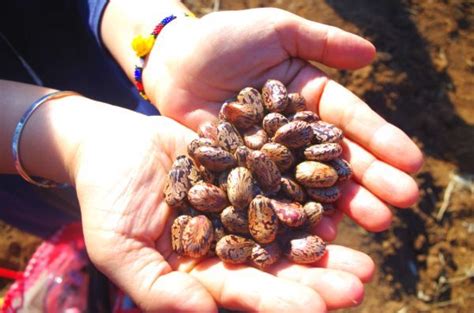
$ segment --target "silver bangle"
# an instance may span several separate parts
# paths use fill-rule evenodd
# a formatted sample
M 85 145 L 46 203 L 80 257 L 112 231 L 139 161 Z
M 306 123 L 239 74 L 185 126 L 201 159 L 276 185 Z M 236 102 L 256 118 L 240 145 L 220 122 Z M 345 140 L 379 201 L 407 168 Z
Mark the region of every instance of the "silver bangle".
M 61 188 L 69 186 L 68 184 L 59 184 L 51 180 L 45 179 L 40 179 L 36 180 L 27 174 L 22 164 L 19 151 L 19 145 L 22 133 L 25 126 L 27 122 L 32 115 L 41 105 L 50 100 L 72 95 L 79 95 L 78 93 L 71 91 L 56 91 L 43 96 L 34 102 L 29 108 L 23 115 L 17 125 L 15 129 L 14 134 L 12 140 L 12 151 L 15 167 L 17 171 L 21 176 L 25 180 L 30 183 L 39 187 L 48 188 L 53 188 L 57 187 Z

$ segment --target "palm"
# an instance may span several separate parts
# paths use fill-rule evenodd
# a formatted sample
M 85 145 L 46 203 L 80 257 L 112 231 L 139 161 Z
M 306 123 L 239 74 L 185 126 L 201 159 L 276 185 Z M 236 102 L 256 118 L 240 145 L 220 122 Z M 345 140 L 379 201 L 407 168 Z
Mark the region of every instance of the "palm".
M 228 267 L 216 259 L 208 259 L 201 262 L 179 257 L 171 251 L 169 233 L 174 213 L 165 203 L 163 197 L 164 180 L 174 158 L 185 151 L 185 144 L 196 134 L 176 123 L 163 117 L 145 118 L 140 116 L 130 120 L 130 125 L 109 128 L 109 132 L 97 135 L 81 147 L 79 154 L 82 162 L 75 178 L 83 215 L 84 232 L 89 255 L 96 265 L 130 295 L 145 310 L 178 310 L 213 311 L 216 304 L 241 310 L 250 311 L 256 310 L 277 311 L 286 308 L 290 311 L 324 310 L 325 303 L 331 308 L 347 306 L 361 301 L 363 290 L 361 282 L 370 279 L 374 268 L 371 260 L 364 254 L 341 247 L 330 246 L 328 256 L 319 264 L 327 269 L 284 264 L 270 269 L 271 274 L 247 267 Z

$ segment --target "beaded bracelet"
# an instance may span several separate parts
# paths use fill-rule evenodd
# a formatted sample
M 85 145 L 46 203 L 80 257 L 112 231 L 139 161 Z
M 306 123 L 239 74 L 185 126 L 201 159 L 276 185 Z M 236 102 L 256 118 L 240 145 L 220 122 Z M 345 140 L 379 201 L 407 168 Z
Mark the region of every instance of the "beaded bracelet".
M 143 69 L 146 57 L 150 52 L 153 47 L 155 40 L 165 26 L 172 21 L 178 17 L 174 15 L 166 16 L 159 24 L 157 24 L 151 34 L 145 37 L 141 35 L 135 37 L 132 42 L 132 47 L 136 54 L 139 58 L 139 64 L 135 65 L 134 74 L 135 85 L 140 95 L 146 100 L 149 100 L 145 93 L 142 79 Z M 186 12 L 185 17 L 193 17 L 195 16 Z
M 56 99 L 68 96 L 75 95 L 80 95 L 76 92 L 72 91 L 55 91 L 44 96 L 33 102 L 26 112 L 25 112 L 16 126 L 12 140 L 12 154 L 16 170 L 20 175 L 23 179 L 30 183 L 39 187 L 46 188 L 51 188 L 56 187 L 61 188 L 68 187 L 68 184 L 59 184 L 53 181 L 45 179 L 36 180 L 31 177 L 26 171 L 23 166 L 20 156 L 20 140 L 25 126 L 29 119 L 32 115 L 41 105 L 50 100 Z

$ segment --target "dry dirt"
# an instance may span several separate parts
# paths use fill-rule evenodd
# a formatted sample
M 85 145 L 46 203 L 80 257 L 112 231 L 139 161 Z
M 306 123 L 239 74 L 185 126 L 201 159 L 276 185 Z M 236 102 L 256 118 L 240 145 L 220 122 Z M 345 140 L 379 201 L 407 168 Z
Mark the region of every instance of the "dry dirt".
M 200 15 L 210 12 L 216 8 L 223 10 L 270 6 L 282 8 L 319 22 L 330 24 L 361 35 L 372 41 L 378 49 L 377 58 L 372 65 L 353 72 L 328 70 L 329 74 L 363 99 L 386 119 L 402 128 L 420 145 L 426 156 L 426 164 L 416 177 L 421 189 L 421 198 L 417 206 L 404 210 L 394 209 L 395 217 L 392 227 L 387 231 L 377 234 L 370 234 L 346 219 L 341 225 L 337 242 L 367 252 L 376 262 L 379 270 L 372 283 L 368 285 L 364 303 L 358 308 L 340 311 L 352 312 L 472 312 L 474 305 L 474 71 L 474 2 L 457 0 L 431 1 L 372 1 L 368 0 L 350 1 L 309 1 L 250 0 L 194 1 L 185 1 L 194 12 Z M 21 270 L 40 240 L 0 223 L 0 265 Z M 0 280 L 0 289 L 9 283 L 4 280 Z

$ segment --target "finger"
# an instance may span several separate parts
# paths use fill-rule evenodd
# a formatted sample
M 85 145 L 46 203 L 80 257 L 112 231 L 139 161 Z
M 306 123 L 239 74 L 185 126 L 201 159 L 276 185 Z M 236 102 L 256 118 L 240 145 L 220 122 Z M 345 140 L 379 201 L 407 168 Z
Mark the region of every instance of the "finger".
M 372 279 L 375 272 L 375 265 L 372 259 L 366 254 L 359 251 L 342 246 L 336 245 L 328 245 L 326 248 L 327 252 L 320 260 L 313 264 L 314 266 L 343 271 L 350 273 L 356 276 L 364 283 L 370 282 Z
M 392 219 L 392 214 L 389 208 L 383 202 L 362 186 L 351 180 L 341 184 L 341 196 L 337 202 L 337 207 L 342 210 L 357 223 L 368 231 L 375 232 L 379 232 L 385 230 L 390 226 Z
M 357 144 L 349 140 L 345 139 L 343 143 L 344 147 L 343 157 L 350 162 L 352 169 L 354 178 L 361 184 L 376 196 L 392 205 L 403 208 L 411 206 L 417 201 L 419 194 L 417 185 L 413 178 L 401 171 L 379 160 L 366 150 Z
M 329 242 L 335 240 L 337 236 L 337 225 L 334 220 L 330 217 L 328 217 L 324 216 L 319 223 L 314 226 L 310 231 L 312 233 L 317 235 L 323 239 L 324 241 Z
M 291 281 L 280 279 L 272 275 L 253 268 L 244 266 L 226 265 L 216 259 L 209 259 L 200 264 L 189 273 L 198 279 L 207 289 L 216 300 L 220 306 L 231 309 L 248 312 L 325 312 L 326 308 L 323 300 L 313 289 L 298 283 Z
M 315 290 L 323 299 L 326 304 L 328 309 L 337 309 L 355 306 L 362 302 L 364 295 L 364 286 L 358 277 L 348 272 L 333 269 L 321 268 L 307 266 L 294 264 L 287 261 L 283 261 L 270 268 L 269 272 L 278 277 L 298 282 Z
M 322 119 L 335 125 L 343 129 L 345 136 L 359 144 L 372 153 L 379 159 L 404 171 L 413 173 L 420 169 L 423 161 L 422 153 L 412 140 L 401 130 L 393 125 L 387 122 L 347 89 L 333 81 L 328 81 L 322 93 L 319 103 L 319 113 Z

